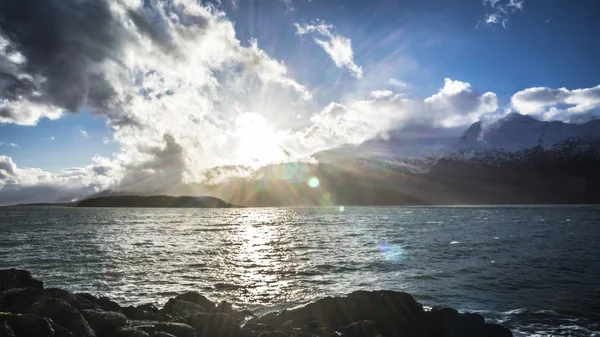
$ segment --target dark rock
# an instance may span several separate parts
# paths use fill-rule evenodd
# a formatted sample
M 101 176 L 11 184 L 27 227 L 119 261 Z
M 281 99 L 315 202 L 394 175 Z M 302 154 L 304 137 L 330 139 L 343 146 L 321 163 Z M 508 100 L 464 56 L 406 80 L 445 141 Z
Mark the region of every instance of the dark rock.
M 487 330 L 487 337 L 513 337 L 513 335 L 511 331 L 507 328 L 503 326 L 496 324 L 486 324 Z
M 190 318 L 189 323 L 196 331 L 197 337 L 231 337 L 238 336 L 241 328 L 237 326 L 229 315 L 218 313 L 197 313 Z
M 13 288 L 8 290 L 7 290 L 0 293 L 0 311 L 6 312 L 19 313 L 28 313 L 33 305 L 38 299 L 42 295 L 42 291 L 40 289 L 28 288 Z
M 306 328 L 310 331 L 316 331 L 320 326 L 320 325 L 319 321 L 318 321 L 314 320 L 316 321 L 311 321 L 306 323 Z M 288 320 L 281 325 L 284 326 L 289 322 L 291 321 L 293 325 L 293 321 L 292 320 Z
M 241 328 L 238 333 L 238 337 L 257 337 L 258 335 L 258 333 L 248 328 L 244 327 L 245 328 Z
M 88 293 L 76 293 L 75 295 L 78 297 L 84 298 L 91 302 L 93 302 L 97 300 L 97 297 Z
M 248 322 L 242 327 L 250 329 L 254 331 L 262 332 L 269 331 L 275 331 L 275 327 L 273 325 L 261 323 L 256 322 L 256 320 L 253 320 Z
M 165 332 L 160 331 L 156 331 L 156 332 L 149 333 L 150 337 L 177 337 L 173 335 Z
M 159 310 L 155 305 L 151 304 L 144 304 L 137 306 L 137 309 L 139 309 L 144 311 L 158 313 L 159 311 Z
M 70 293 L 64 290 L 56 288 L 48 288 L 44 290 L 42 296 L 48 298 L 52 298 L 61 299 L 67 302 L 75 308 L 79 310 L 86 309 L 100 309 L 100 307 L 92 302 L 87 298 L 83 296 Z
M 47 298 L 38 302 L 32 307 L 31 312 L 41 316 L 49 317 L 57 324 L 61 325 L 73 333 L 73 337 L 95 337 L 95 335 L 88 323 L 83 317 L 80 312 L 64 300 L 60 299 Z
M 341 329 L 342 334 L 346 337 L 373 337 L 381 335 L 381 334 L 376 325 L 373 321 L 365 320 L 366 321 L 361 321 L 353 323 L 347 325 Z
M 136 326 L 137 329 L 144 331 L 151 335 L 152 335 L 158 332 L 163 332 L 168 333 L 177 337 L 196 337 L 195 329 L 190 326 L 186 324 L 181 323 L 165 322 L 153 322 L 147 321 L 142 325 Z
M 189 302 L 196 304 L 202 307 L 207 311 L 211 311 L 215 306 L 215 303 L 209 300 L 204 296 L 197 292 L 186 292 L 175 297 L 175 300 L 177 300 Z
M 26 288 L 43 289 L 43 282 L 35 279 L 31 276 L 30 272 L 24 270 L 12 269 L 5 269 L 0 271 L 0 291 L 16 288 Z
M 279 331 L 274 331 L 270 332 L 263 332 L 258 335 L 258 337 L 288 337 L 289 335 L 283 332 Z
M 0 337 L 15 337 L 15 335 L 10 326 L 4 321 L 0 321 Z
M 73 337 L 73 335 L 69 330 L 62 326 L 55 323 L 49 318 L 46 318 L 49 320 L 52 327 L 54 331 L 54 337 Z
M 178 323 L 160 323 L 153 326 L 158 331 L 166 332 L 171 334 L 177 337 L 196 337 L 195 329 L 190 326 L 190 325 Z
M 146 332 L 133 328 L 120 328 L 115 335 L 115 337 L 150 337 L 150 335 Z
M 28 314 L 16 314 L 12 315 L 0 314 L 0 322 L 5 321 L 12 330 L 15 336 L 20 337 L 54 337 L 54 331 L 50 320 L 44 317 Z
M 107 337 L 112 336 L 122 327 L 127 326 L 127 318 L 121 313 L 108 311 L 96 310 L 86 309 L 88 310 L 82 310 L 81 313 L 92 329 L 97 337 Z
M 120 312 L 121 308 L 119 304 L 111 300 L 107 297 L 101 297 L 92 302 L 96 304 L 106 311 L 111 311 Z
M 487 336 L 487 329 L 484 318 L 480 315 L 467 313 L 463 314 L 459 313 L 457 310 L 448 308 L 432 311 L 430 313 L 432 320 L 432 326 L 435 327 L 435 333 L 437 336 L 454 337 L 470 337 Z
M 352 323 L 365 320 L 371 320 L 382 334 L 388 336 L 427 336 L 431 333 L 426 314 L 421 305 L 410 295 L 404 292 L 382 291 L 357 291 L 346 296 L 337 298 L 327 297 L 302 307 L 266 315 L 257 320 L 261 323 L 271 324 L 280 328 L 286 321 L 291 320 L 298 326 L 306 325 L 310 322 L 315 321 L 317 327 L 329 327 L 338 330 Z
M 339 337 L 344 335 L 332 329 L 327 327 L 323 327 L 323 328 L 318 329 L 316 333 L 316 336 L 323 337 Z
M 180 300 L 174 299 L 169 299 L 169 300 L 161 311 L 162 314 L 166 314 L 170 315 L 176 319 L 181 319 L 186 320 L 193 315 L 197 313 L 205 311 L 203 307 L 197 304 L 187 301 Z
M 127 306 L 129 307 L 123 307 L 122 310 L 123 314 L 128 318 L 134 320 L 145 320 L 160 321 L 164 321 L 165 317 L 157 312 L 145 310 L 141 309 L 146 307 L 137 306 L 139 307 Z
M 213 312 L 219 313 L 223 313 L 231 315 L 232 311 L 233 313 L 233 308 L 232 304 L 225 301 L 221 301 L 214 307 Z

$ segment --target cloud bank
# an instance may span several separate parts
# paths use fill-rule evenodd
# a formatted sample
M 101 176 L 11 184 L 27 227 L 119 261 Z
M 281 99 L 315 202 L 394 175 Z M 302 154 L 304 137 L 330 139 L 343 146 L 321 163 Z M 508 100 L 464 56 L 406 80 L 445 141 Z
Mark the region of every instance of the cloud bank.
M 524 114 L 531 115 L 543 120 L 558 120 L 566 122 L 575 122 L 588 120 L 600 115 L 600 85 L 595 87 L 571 90 L 564 88 L 555 89 L 544 87 L 537 87 L 525 89 L 514 94 L 511 99 L 512 108 Z

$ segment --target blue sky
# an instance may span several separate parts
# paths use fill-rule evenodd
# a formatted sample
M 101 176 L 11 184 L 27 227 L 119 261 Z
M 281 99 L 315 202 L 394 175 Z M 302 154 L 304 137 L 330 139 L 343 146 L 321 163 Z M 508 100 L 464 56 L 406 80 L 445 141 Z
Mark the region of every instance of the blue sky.
M 0 155 L 17 167 L 36 169 L 55 176 L 68 168 L 93 168 L 100 172 L 111 172 L 110 182 L 132 179 L 131 168 L 150 174 L 162 173 L 193 181 L 203 178 L 195 173 L 209 167 L 231 164 L 258 164 L 285 158 L 287 152 L 303 155 L 346 143 L 357 143 L 375 133 L 391 128 L 430 127 L 438 132 L 457 134 L 479 119 L 515 111 L 548 120 L 566 120 L 599 115 L 600 47 L 596 41 L 600 23 L 596 18 L 600 4 L 594 1 L 524 0 L 414 0 L 392 1 L 302 0 L 244 0 L 195 3 L 191 0 L 172 0 L 190 11 L 179 12 L 160 0 L 146 1 L 144 6 L 137 0 L 124 0 L 118 3 L 126 10 L 112 13 L 111 22 L 91 19 L 98 9 L 81 8 L 79 13 L 65 11 L 53 1 L 27 0 L 25 5 L 43 5 L 58 28 L 49 30 L 58 41 L 91 41 L 85 45 L 100 45 L 98 54 L 91 58 L 61 50 L 34 67 L 28 67 L 44 43 L 27 45 L 9 32 L 10 24 L 0 27 L 0 53 L 17 77 L 30 78 L 37 76 L 60 84 L 51 91 L 39 83 L 43 98 L 40 102 L 33 90 L 24 96 L 12 96 L 8 91 L 0 92 L 0 103 L 9 108 L 0 122 Z M 98 99 L 90 94 L 97 84 L 107 86 L 111 101 Z M 135 18 L 121 15 L 133 11 L 148 25 L 139 25 Z M 47 34 L 44 27 L 33 27 L 31 31 Z M 113 34 L 96 41 L 105 29 Z M 66 69 L 62 74 L 50 71 L 59 66 Z M 5 22 L 10 22 L 9 7 L 5 11 Z M 78 113 L 66 111 L 75 103 Z M 1 43 L 18 51 L 12 54 Z M 33 16 L 31 22 L 45 21 Z

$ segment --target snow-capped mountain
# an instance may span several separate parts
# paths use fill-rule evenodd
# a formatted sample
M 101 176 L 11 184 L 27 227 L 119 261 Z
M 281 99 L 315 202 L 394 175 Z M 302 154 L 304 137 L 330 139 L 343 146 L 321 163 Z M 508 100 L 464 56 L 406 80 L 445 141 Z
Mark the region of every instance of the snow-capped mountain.
M 372 163 L 376 162 L 389 167 L 393 167 L 415 173 L 425 173 L 434 162 L 452 152 L 459 138 L 448 134 L 446 136 L 442 130 L 436 130 L 425 132 L 420 132 L 401 130 L 389 130 L 377 134 L 357 145 L 347 145 L 316 153 L 312 156 L 321 162 L 330 163 L 348 163 L 352 161 L 368 161 Z
M 493 150 L 512 153 L 538 147 L 548 150 L 568 140 L 579 139 L 583 141 L 600 141 L 600 120 L 593 120 L 583 124 L 571 124 L 558 121 L 549 122 L 536 120 L 532 117 L 516 113 L 512 113 L 496 122 L 486 126 L 480 122 L 474 123 L 463 133 L 456 147 L 457 152 L 488 150 Z

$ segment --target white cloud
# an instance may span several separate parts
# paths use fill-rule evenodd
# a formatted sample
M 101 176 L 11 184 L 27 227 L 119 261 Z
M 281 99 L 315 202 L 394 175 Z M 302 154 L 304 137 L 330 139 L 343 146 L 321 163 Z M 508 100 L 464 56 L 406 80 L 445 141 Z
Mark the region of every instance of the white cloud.
M 553 120 L 570 121 L 591 115 L 600 116 L 600 85 L 595 87 L 570 90 L 565 88 L 554 89 L 545 87 L 536 87 L 525 89 L 514 94 L 511 99 L 512 108 L 524 114 L 532 115 L 544 120 Z
M 372 92 L 367 100 L 350 100 L 343 103 L 331 103 L 321 111 L 311 117 L 313 125 L 305 131 L 296 133 L 283 145 L 300 153 L 310 152 L 305 149 L 322 149 L 336 145 L 351 143 L 357 144 L 379 132 L 394 129 L 400 132 L 416 127 L 423 129 L 456 128 L 465 127 L 477 121 L 484 116 L 495 113 L 498 109 L 498 103 L 496 95 L 491 92 L 480 94 L 473 91 L 469 83 L 448 79 L 444 80 L 444 86 L 435 94 L 424 99 L 409 98 L 401 93 L 395 93 L 390 90 L 381 90 Z
M 408 83 L 405 82 L 394 78 L 391 78 L 388 82 L 389 84 L 398 89 L 405 89 L 409 87 Z
M 436 94 L 424 100 L 428 110 L 432 116 L 440 126 L 447 127 L 454 127 L 464 125 L 468 125 L 479 120 L 481 116 L 487 113 L 495 112 L 498 108 L 498 102 L 497 95 L 491 92 L 487 92 L 481 95 L 472 91 L 469 83 L 453 80 L 446 78 L 444 82 L 444 87 Z
M 21 168 L 9 157 L 0 155 L 0 205 L 36 202 L 70 202 L 104 189 L 112 184 L 112 179 L 105 174 L 105 169 L 100 163 L 100 158 L 95 164 L 86 167 L 66 169 L 58 173 L 52 173 L 33 168 Z
M 345 67 L 357 78 L 361 78 L 363 75 L 363 69 L 354 62 L 354 55 L 350 39 L 332 32 L 335 26 L 319 21 L 309 24 L 301 25 L 295 22 L 296 34 L 301 36 L 309 33 L 317 35 L 314 39 L 315 42 L 324 49 L 326 53 L 330 56 L 334 63 L 338 68 Z
M 79 129 L 79 132 L 83 137 L 88 138 L 89 138 L 89 136 L 87 132 L 88 131 L 82 130 L 84 129 Z
M 48 139 L 52 141 L 56 140 L 55 139 L 55 137 L 54 136 L 50 136 Z
M 486 12 L 483 17 L 483 19 L 478 22 L 477 26 L 487 26 L 502 25 L 503 28 L 506 28 L 510 17 L 518 11 L 522 11 L 523 9 L 525 0 L 483 0 L 482 2 Z
M 15 143 L 9 142 L 1 142 L 0 140 L 0 146 L 11 147 L 15 148 L 19 148 L 19 145 Z
M 370 96 L 371 98 L 376 99 L 387 98 L 392 96 L 395 94 L 390 90 L 378 90 L 370 92 Z
M 109 138 L 105 137 L 103 137 L 103 144 L 107 144 L 111 143 L 111 140 Z

